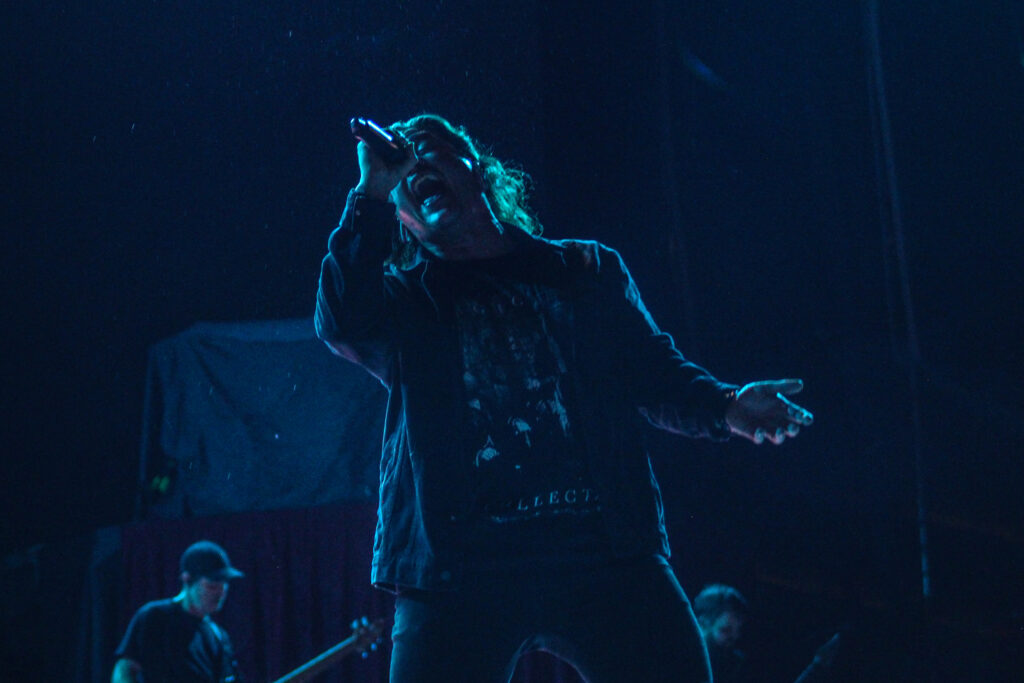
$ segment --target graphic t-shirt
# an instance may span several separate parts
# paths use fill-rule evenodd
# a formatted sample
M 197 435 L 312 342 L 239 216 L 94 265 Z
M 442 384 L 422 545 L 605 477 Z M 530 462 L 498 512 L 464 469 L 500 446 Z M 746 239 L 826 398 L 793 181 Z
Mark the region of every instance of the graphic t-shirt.
M 571 372 L 572 349 L 567 332 L 572 329 L 571 311 L 556 289 L 517 278 L 520 259 L 512 255 L 466 267 L 459 277 L 465 288 L 455 307 L 462 356 L 463 382 L 470 415 L 470 471 L 476 493 L 474 509 L 476 525 L 472 550 L 484 567 L 492 560 L 505 566 L 510 560 L 558 559 L 597 554 L 601 550 L 600 500 L 590 478 L 581 442 L 573 430 Z

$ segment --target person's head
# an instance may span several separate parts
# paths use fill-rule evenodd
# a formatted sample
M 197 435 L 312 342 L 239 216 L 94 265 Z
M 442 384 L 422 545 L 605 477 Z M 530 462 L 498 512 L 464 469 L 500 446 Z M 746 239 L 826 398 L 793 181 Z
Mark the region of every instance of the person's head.
M 182 555 L 179 562 L 180 576 L 183 585 L 181 594 L 182 604 L 185 610 L 199 617 L 204 617 L 221 609 L 227 596 L 229 581 L 244 577 L 243 573 L 232 566 L 226 552 L 216 543 L 204 540 L 190 545 Z
M 708 646 L 729 649 L 734 648 L 739 640 L 749 609 L 747 601 L 739 591 L 732 587 L 722 584 L 713 584 L 704 588 L 694 599 L 693 608 L 703 635 Z
M 530 234 L 540 234 L 542 227 L 528 204 L 530 180 L 526 173 L 497 159 L 465 130 L 434 114 L 424 114 L 390 125 L 389 129 L 405 137 L 413 146 L 419 161 L 410 174 L 392 192 L 399 219 L 414 239 L 435 243 L 458 238 L 457 232 L 476 222 L 496 221 L 519 228 Z M 408 264 L 415 249 L 414 243 L 399 245 L 391 260 L 400 265 Z

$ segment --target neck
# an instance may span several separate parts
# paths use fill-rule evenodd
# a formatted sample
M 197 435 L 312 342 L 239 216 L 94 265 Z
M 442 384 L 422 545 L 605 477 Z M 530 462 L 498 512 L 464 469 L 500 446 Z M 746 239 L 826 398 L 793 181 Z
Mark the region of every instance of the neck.
M 510 234 L 510 230 L 499 221 L 485 199 L 476 211 L 469 214 L 464 221 L 442 239 L 431 243 L 424 243 L 424 247 L 434 255 L 445 260 L 458 261 L 491 258 L 511 252 L 516 245 L 516 236 Z
M 190 594 L 186 588 L 182 588 L 181 592 L 172 599 L 181 606 L 184 611 L 198 618 L 203 618 L 207 615 L 201 611 L 198 605 L 191 599 Z
M 461 261 L 491 258 L 508 253 L 514 248 L 514 240 L 509 237 L 506 230 L 502 226 L 500 234 L 493 232 L 477 235 L 464 235 L 458 240 L 448 243 L 427 245 L 427 249 L 436 256 L 442 259 L 452 261 Z

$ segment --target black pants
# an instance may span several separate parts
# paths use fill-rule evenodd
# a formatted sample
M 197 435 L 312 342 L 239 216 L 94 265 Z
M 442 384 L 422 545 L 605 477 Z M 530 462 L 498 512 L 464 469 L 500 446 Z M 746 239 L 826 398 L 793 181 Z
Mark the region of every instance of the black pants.
M 712 680 L 706 652 L 689 601 L 668 565 L 652 556 L 601 568 L 564 572 L 557 576 L 523 576 L 498 578 L 454 592 L 401 591 L 396 602 L 390 683 L 505 683 L 512 677 L 518 657 L 525 652 L 542 648 L 572 664 L 589 683 L 645 682 L 704 683 Z

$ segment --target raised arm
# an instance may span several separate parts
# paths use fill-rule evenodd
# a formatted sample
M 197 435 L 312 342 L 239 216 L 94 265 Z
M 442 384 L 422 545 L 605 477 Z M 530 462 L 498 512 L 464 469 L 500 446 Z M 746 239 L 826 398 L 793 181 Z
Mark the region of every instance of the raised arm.
M 316 334 L 336 353 L 361 365 L 386 382 L 389 331 L 390 299 L 384 277 L 384 262 L 390 253 L 392 236 L 397 227 L 393 206 L 387 202 L 389 192 L 404 176 L 415 162 L 414 156 L 396 166 L 387 166 L 363 142 L 357 146 L 361 175 L 360 182 L 349 195 L 340 224 L 330 237 L 327 254 L 323 260 L 315 315 Z

